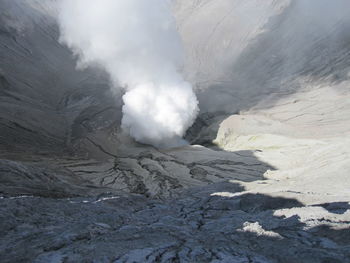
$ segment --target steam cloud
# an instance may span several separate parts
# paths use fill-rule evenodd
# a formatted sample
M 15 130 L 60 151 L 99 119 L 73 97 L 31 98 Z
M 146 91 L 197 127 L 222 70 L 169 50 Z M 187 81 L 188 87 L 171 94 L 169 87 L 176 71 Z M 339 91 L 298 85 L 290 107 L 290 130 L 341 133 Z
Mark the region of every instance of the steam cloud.
M 109 73 L 114 87 L 123 87 L 127 90 L 123 98 L 124 104 L 123 109 L 122 128 L 130 134 L 137 141 L 159 147 L 168 147 L 177 146 L 183 143 L 182 137 L 187 129 L 192 125 L 198 112 L 198 102 L 190 84 L 184 80 L 178 70 L 183 66 L 183 52 L 181 40 L 176 28 L 176 24 L 171 11 L 171 5 L 170 0 L 63 0 L 60 7 L 59 18 L 61 33 L 60 41 L 70 47 L 79 58 L 78 67 L 84 67 L 90 64 L 99 64 Z

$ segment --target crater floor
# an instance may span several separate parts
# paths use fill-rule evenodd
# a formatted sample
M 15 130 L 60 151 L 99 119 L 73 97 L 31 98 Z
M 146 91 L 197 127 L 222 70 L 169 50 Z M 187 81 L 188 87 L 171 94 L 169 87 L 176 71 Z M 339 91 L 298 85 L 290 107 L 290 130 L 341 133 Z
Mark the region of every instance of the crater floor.
M 55 20 L 57 0 L 0 0 L 0 262 L 255 262 L 350 262 L 350 66 L 349 3 L 341 0 L 331 5 L 325 0 L 266 1 L 262 4 L 258 1 L 226 0 L 174 1 L 174 11 L 188 56 L 183 73 L 196 89 L 201 109 L 198 119 L 185 136 L 191 145 L 172 149 L 160 149 L 136 143 L 122 133 L 119 127 L 121 112 L 120 94 L 110 90 L 107 76 L 98 69 L 77 70 L 72 53 L 58 42 L 59 32 Z

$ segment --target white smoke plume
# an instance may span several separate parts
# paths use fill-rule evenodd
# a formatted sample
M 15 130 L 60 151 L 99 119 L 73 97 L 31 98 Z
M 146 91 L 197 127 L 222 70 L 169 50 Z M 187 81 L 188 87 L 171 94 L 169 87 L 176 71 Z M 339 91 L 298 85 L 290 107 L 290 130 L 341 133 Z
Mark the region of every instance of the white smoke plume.
M 59 12 L 59 22 L 61 33 L 60 41 L 70 47 L 79 58 L 78 66 L 82 67 L 92 64 L 99 64 L 109 73 L 114 87 L 124 87 L 126 92 L 123 98 L 124 104 L 123 109 L 122 128 L 130 134 L 137 141 L 159 147 L 169 147 L 176 146 L 184 142 L 181 138 L 194 121 L 198 112 L 198 102 L 190 84 L 184 80 L 179 72 L 183 64 L 183 52 L 181 40 L 176 28 L 176 24 L 172 13 L 170 0 L 62 0 Z

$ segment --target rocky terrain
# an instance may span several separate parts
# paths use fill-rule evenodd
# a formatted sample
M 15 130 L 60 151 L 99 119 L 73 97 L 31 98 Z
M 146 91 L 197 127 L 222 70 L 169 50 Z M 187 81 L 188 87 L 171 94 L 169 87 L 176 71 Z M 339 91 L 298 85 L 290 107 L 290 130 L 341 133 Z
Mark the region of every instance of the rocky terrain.
M 59 43 L 59 30 L 55 20 L 57 0 L 0 0 L 0 262 L 279 262 L 350 262 L 350 14 L 350 3 L 346 0 L 296 0 L 268 1 L 218 0 L 174 0 L 174 11 L 187 54 L 184 75 L 196 88 L 201 110 L 199 117 L 185 137 L 192 145 L 171 149 L 160 149 L 136 143 L 122 132 L 119 126 L 121 117 L 121 94 L 110 89 L 108 77 L 98 68 L 76 69 L 76 60 L 68 49 Z

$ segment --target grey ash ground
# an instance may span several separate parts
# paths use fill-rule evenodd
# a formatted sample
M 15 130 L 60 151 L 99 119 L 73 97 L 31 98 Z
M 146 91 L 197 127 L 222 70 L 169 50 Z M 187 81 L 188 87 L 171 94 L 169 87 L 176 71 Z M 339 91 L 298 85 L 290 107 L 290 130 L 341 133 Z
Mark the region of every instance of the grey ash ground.
M 110 90 L 107 76 L 98 69 L 76 70 L 75 61 L 70 51 L 58 43 L 59 31 L 54 19 L 56 0 L 0 0 L 0 262 L 254 262 L 332 262 L 350 263 L 350 21 L 348 1 L 329 2 L 325 0 L 258 1 L 226 0 L 174 1 L 174 11 L 188 56 L 184 74 L 196 88 L 202 112 L 186 137 L 192 145 L 174 149 L 159 149 L 135 143 L 120 131 L 121 97 Z

